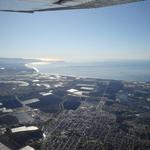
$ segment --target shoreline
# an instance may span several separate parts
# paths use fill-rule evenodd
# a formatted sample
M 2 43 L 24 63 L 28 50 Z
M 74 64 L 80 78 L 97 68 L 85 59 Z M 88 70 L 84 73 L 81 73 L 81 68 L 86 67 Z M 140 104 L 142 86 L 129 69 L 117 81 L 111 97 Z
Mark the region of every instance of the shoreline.
M 50 62 L 33 62 L 25 64 L 26 67 L 31 68 L 38 73 L 50 75 L 62 76 L 66 76 L 78 78 L 85 78 L 96 79 L 111 80 L 118 80 L 122 81 L 137 82 L 150 82 L 149 80 L 145 80 L 141 79 L 140 80 L 136 79 L 122 79 L 121 78 L 119 79 L 111 77 L 113 78 L 101 77 L 92 76 L 94 77 L 83 75 L 76 75 L 69 73 L 71 74 L 65 73 L 58 73 L 54 72 L 56 73 L 52 72 L 54 73 L 50 72 L 52 73 L 48 72 L 41 72 L 39 68 L 38 70 L 38 66 L 43 65 L 50 64 Z
M 35 66 L 40 65 L 44 65 L 49 63 L 45 62 L 30 62 L 32 63 L 27 63 L 26 62 L 25 67 L 32 69 L 37 73 L 40 73 L 39 69 Z
M 35 67 L 31 66 L 31 63 L 27 64 L 25 64 L 25 67 L 32 69 L 35 71 L 37 72 L 35 73 L 39 73 L 39 70 Z

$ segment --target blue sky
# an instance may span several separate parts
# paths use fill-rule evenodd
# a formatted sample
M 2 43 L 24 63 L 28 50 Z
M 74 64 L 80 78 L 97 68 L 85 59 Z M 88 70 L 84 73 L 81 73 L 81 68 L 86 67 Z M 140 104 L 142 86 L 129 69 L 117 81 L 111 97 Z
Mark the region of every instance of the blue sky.
M 63 59 L 67 61 L 93 61 L 121 59 L 150 59 L 150 0 L 147 1 L 123 5 L 114 6 L 103 8 L 94 9 L 61 11 L 45 12 L 35 13 L 31 14 L 17 13 L 0 12 L 0 57 L 10 57 L 33 58 L 58 58 Z

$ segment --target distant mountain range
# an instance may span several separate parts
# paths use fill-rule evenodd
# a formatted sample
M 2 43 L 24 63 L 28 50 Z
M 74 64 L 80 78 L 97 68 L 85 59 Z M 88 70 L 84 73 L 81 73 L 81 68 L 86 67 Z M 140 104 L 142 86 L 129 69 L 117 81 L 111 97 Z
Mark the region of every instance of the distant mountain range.
M 35 62 L 39 62 L 42 60 L 34 59 L 30 59 L 16 58 L 0 58 L 0 63 L 26 63 Z

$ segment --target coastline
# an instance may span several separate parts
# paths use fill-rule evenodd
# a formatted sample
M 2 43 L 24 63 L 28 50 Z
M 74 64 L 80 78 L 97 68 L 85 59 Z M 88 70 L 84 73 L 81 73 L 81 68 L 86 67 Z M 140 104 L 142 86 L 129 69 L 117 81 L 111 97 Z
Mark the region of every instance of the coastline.
M 122 65 L 116 66 L 116 64 L 108 65 L 102 64 L 91 66 L 90 68 L 87 66 L 77 66 L 67 65 L 65 66 L 60 64 L 60 65 L 53 64 L 50 62 L 34 62 L 30 63 L 26 64 L 27 65 L 25 66 L 33 69 L 38 73 L 51 75 L 70 76 L 78 78 L 85 78 L 104 79 L 116 80 L 129 81 L 146 82 L 150 82 L 149 75 L 150 75 L 150 71 L 147 70 L 147 64 L 146 67 L 143 67 L 143 65 L 138 65 L 139 63 L 136 64 L 130 63 L 126 65 L 124 62 Z M 150 65 L 149 63 L 148 66 Z
M 36 73 L 39 73 L 40 72 L 39 69 L 38 70 L 36 66 L 41 65 L 49 64 L 46 62 L 30 62 L 32 63 L 27 63 L 26 62 L 25 67 L 33 69 Z

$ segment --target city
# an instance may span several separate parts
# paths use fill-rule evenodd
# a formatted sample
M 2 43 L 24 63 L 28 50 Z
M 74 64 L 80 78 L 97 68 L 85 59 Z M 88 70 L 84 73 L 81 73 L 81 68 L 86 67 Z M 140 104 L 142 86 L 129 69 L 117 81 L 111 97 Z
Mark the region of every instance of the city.
M 150 82 L 112 80 L 107 79 L 85 78 L 81 78 L 72 76 L 54 75 L 39 73 L 31 68 L 24 67 L 23 63 L 16 65 L 10 68 L 5 63 L 1 63 L 0 73 L 0 149 L 9 150 L 25 149 L 60 150 L 113 150 L 111 149 L 120 150 L 145 150 L 149 149 L 150 145 Z

